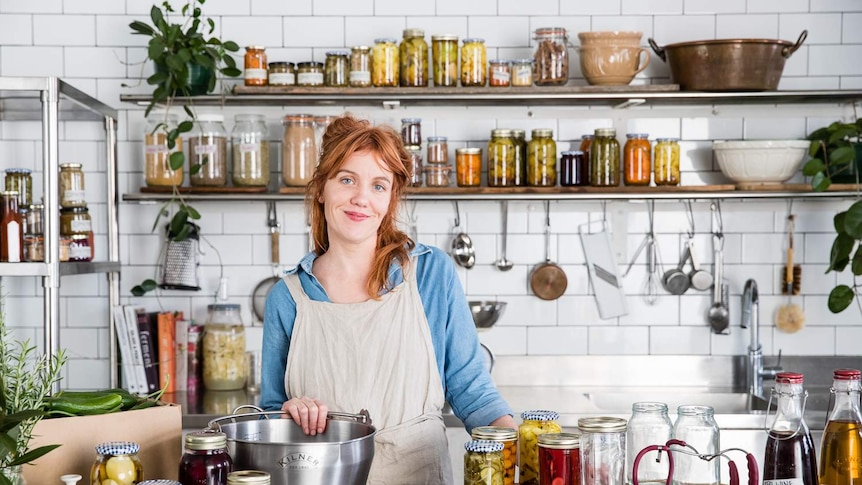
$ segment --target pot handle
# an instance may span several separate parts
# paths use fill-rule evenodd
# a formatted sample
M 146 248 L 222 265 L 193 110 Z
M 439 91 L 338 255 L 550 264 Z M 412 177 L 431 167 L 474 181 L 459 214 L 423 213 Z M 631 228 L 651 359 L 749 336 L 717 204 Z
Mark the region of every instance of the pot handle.
M 364 409 L 357 414 L 348 413 L 331 411 L 328 412 L 327 417 L 330 419 L 354 422 L 358 423 L 363 424 L 371 425 L 371 419 L 368 411 Z
M 653 38 L 648 38 L 648 42 L 650 46 L 653 50 L 663 61 L 667 62 L 665 48 L 660 46 L 655 42 Z
M 785 59 L 790 57 L 794 52 L 800 48 L 803 43 L 807 38 L 808 34 L 808 30 L 803 30 L 795 44 L 791 46 L 786 46 L 782 49 L 781 54 Z

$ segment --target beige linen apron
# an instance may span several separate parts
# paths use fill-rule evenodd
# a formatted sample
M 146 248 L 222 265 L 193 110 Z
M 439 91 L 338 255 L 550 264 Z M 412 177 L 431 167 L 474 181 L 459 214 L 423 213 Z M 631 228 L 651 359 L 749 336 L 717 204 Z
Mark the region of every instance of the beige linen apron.
M 445 428 L 441 414 L 444 398 L 429 327 L 416 284 L 415 260 L 405 268 L 403 283 L 377 300 L 346 304 L 313 301 L 306 295 L 296 274 L 286 275 L 285 280 L 297 307 L 285 373 L 285 386 L 289 397 L 307 396 L 319 399 L 335 411 L 354 413 L 366 408 L 377 431 L 375 438 L 375 454 L 367 484 L 377 485 L 408 484 L 450 484 L 453 480 Z

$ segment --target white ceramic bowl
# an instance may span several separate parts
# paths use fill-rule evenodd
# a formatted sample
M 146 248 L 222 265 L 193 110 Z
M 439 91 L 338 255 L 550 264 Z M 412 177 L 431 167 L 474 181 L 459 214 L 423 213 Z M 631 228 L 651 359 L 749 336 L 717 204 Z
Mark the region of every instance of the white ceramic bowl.
M 713 150 L 720 169 L 726 177 L 737 183 L 778 184 L 786 181 L 793 177 L 799 170 L 809 147 L 810 142 L 805 140 L 747 140 L 743 141 L 714 141 Z

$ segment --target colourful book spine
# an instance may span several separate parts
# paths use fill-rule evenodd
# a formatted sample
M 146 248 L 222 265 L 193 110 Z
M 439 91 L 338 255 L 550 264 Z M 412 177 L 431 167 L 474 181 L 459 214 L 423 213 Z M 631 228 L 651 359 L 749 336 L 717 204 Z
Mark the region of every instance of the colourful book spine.
M 181 312 L 177 316 L 175 324 L 175 377 L 175 391 L 186 391 L 188 388 L 188 335 L 190 321 L 183 319 Z
M 144 365 L 148 393 L 156 392 L 159 388 L 158 357 L 158 338 L 156 333 L 158 313 L 154 312 L 151 313 L 141 312 L 138 315 L 138 325 L 142 356 Z
M 159 387 L 165 389 L 165 392 L 171 393 L 175 391 L 176 387 L 176 355 L 175 312 L 162 312 L 158 314 L 157 324 L 158 326 L 158 351 L 159 373 Z

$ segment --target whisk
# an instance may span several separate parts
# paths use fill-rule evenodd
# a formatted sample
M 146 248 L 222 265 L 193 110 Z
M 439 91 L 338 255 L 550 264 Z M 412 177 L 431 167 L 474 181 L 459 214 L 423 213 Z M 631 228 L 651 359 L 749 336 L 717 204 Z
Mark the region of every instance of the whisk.
M 648 207 L 649 230 L 638 247 L 623 276 L 627 276 L 631 270 L 635 262 L 643 251 L 646 251 L 647 273 L 642 288 L 642 292 L 645 302 L 650 305 L 654 304 L 657 299 L 660 278 L 659 271 L 661 265 L 657 242 L 654 233 L 654 200 L 647 201 Z

